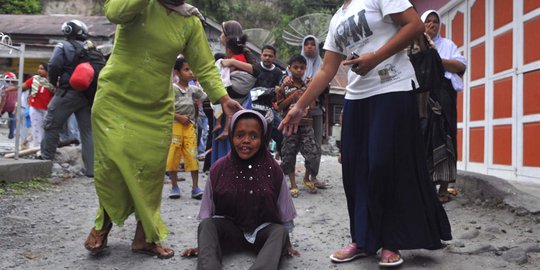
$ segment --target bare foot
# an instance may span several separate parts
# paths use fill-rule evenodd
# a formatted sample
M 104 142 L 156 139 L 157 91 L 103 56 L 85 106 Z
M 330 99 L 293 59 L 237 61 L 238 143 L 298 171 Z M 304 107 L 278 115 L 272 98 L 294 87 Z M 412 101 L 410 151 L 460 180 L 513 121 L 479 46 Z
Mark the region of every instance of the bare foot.
M 137 253 L 154 256 L 156 256 L 161 259 L 166 259 L 170 258 L 174 256 L 174 250 L 168 247 L 162 245 L 158 243 L 145 243 L 142 245 L 136 243 L 132 243 L 132 252 Z

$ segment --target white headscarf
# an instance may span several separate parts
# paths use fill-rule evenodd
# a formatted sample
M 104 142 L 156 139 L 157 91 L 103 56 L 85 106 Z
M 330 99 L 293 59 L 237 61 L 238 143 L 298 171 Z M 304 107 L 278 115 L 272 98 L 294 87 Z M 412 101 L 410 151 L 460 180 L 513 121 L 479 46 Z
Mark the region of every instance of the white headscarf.
M 466 60 L 459 51 L 455 43 L 448 39 L 441 37 L 440 32 L 441 28 L 440 26 L 438 32 L 434 38 L 432 39 L 436 46 L 438 52 L 441 58 L 445 59 L 454 60 L 458 60 L 466 66 L 467 62 Z M 458 74 L 447 71 L 445 73 L 445 77 L 451 80 L 453 88 L 457 91 L 463 91 L 463 82 L 461 78 Z M 421 19 L 424 23 L 430 14 L 435 14 L 438 18 L 441 24 L 441 18 L 437 11 L 433 10 L 428 10 L 422 14 Z
M 302 48 L 301 55 L 305 57 L 307 61 L 307 64 L 306 71 L 303 78 L 305 81 L 306 77 L 309 77 L 313 80 L 313 78 L 315 74 L 320 68 L 320 66 L 322 62 L 322 58 L 320 57 L 319 42 L 317 38 L 312 35 L 308 35 L 303 39 L 302 44 Z M 304 50 L 304 45 L 307 39 L 312 39 L 315 41 L 316 49 L 315 55 L 311 57 L 305 55 Z

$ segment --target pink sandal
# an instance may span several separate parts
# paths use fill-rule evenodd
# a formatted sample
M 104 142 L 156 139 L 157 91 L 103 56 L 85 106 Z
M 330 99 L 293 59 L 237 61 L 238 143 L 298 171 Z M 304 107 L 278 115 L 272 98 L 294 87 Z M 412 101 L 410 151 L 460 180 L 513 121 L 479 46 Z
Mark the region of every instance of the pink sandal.
M 401 255 L 399 251 L 394 252 L 394 251 L 383 249 L 381 252 L 381 259 L 379 262 L 379 266 L 387 267 L 391 267 L 400 265 L 404 262 Z M 399 259 L 394 261 L 390 261 L 390 258 L 395 255 L 399 256 Z
M 357 249 L 357 247 L 355 243 L 350 243 L 339 250 L 330 255 L 330 258 L 332 262 L 336 262 L 338 263 L 351 261 L 357 258 L 366 256 L 366 254 L 361 250 Z

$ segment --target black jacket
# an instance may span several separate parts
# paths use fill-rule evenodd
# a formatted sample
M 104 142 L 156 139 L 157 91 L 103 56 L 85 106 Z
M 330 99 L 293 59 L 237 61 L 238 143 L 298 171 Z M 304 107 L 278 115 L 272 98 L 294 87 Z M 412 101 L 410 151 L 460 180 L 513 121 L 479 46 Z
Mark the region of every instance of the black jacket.
M 78 62 L 76 58 L 75 60 L 76 49 L 68 40 L 62 41 L 56 45 L 48 64 L 48 73 L 49 81 L 52 85 L 56 86 L 58 83 L 58 88 L 63 89 L 72 89 L 69 83 L 69 79 Z M 83 45 L 83 42 L 78 40 L 73 41 L 82 45 Z

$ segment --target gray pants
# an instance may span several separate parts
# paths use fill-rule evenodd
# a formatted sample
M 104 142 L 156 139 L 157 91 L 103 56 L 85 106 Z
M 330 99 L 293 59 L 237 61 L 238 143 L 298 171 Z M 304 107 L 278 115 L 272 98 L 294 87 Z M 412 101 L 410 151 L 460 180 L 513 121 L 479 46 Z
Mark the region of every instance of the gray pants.
M 323 131 L 324 127 L 323 122 L 323 112 L 319 105 L 317 107 L 310 109 L 310 115 L 312 116 L 313 122 L 314 138 L 319 147 L 322 145 L 323 137 Z
M 82 146 L 82 156 L 86 171 L 86 176 L 93 176 L 94 172 L 94 150 L 91 127 L 91 107 L 87 99 L 82 92 L 78 92 L 73 90 L 69 90 L 59 89 L 49 104 L 47 112 L 44 121 L 44 136 L 41 145 L 42 158 L 52 160 L 54 158 L 59 140 L 59 134 L 62 130 L 64 124 L 73 113 L 75 114 L 80 131 L 81 142 Z
M 313 128 L 309 126 L 300 125 L 296 134 L 292 134 L 289 136 L 284 136 L 281 153 L 282 157 L 281 168 L 286 175 L 295 172 L 296 161 L 296 157 L 299 151 L 302 154 L 305 160 L 305 169 L 308 174 L 314 177 L 318 175 L 320 165 L 321 153 L 320 146 L 315 141 Z
M 199 251 L 197 269 L 218 270 L 223 268 L 222 263 L 222 244 L 231 245 L 234 247 L 244 247 L 253 248 L 258 251 L 257 257 L 250 270 L 266 269 L 278 269 L 282 255 L 286 253 L 287 244 L 289 241 L 289 235 L 287 230 L 282 224 L 271 224 L 258 232 L 254 245 L 251 244 L 245 240 L 243 233 L 239 227 L 234 224 L 231 220 L 223 218 L 207 218 L 200 222 L 198 229 L 198 243 Z

